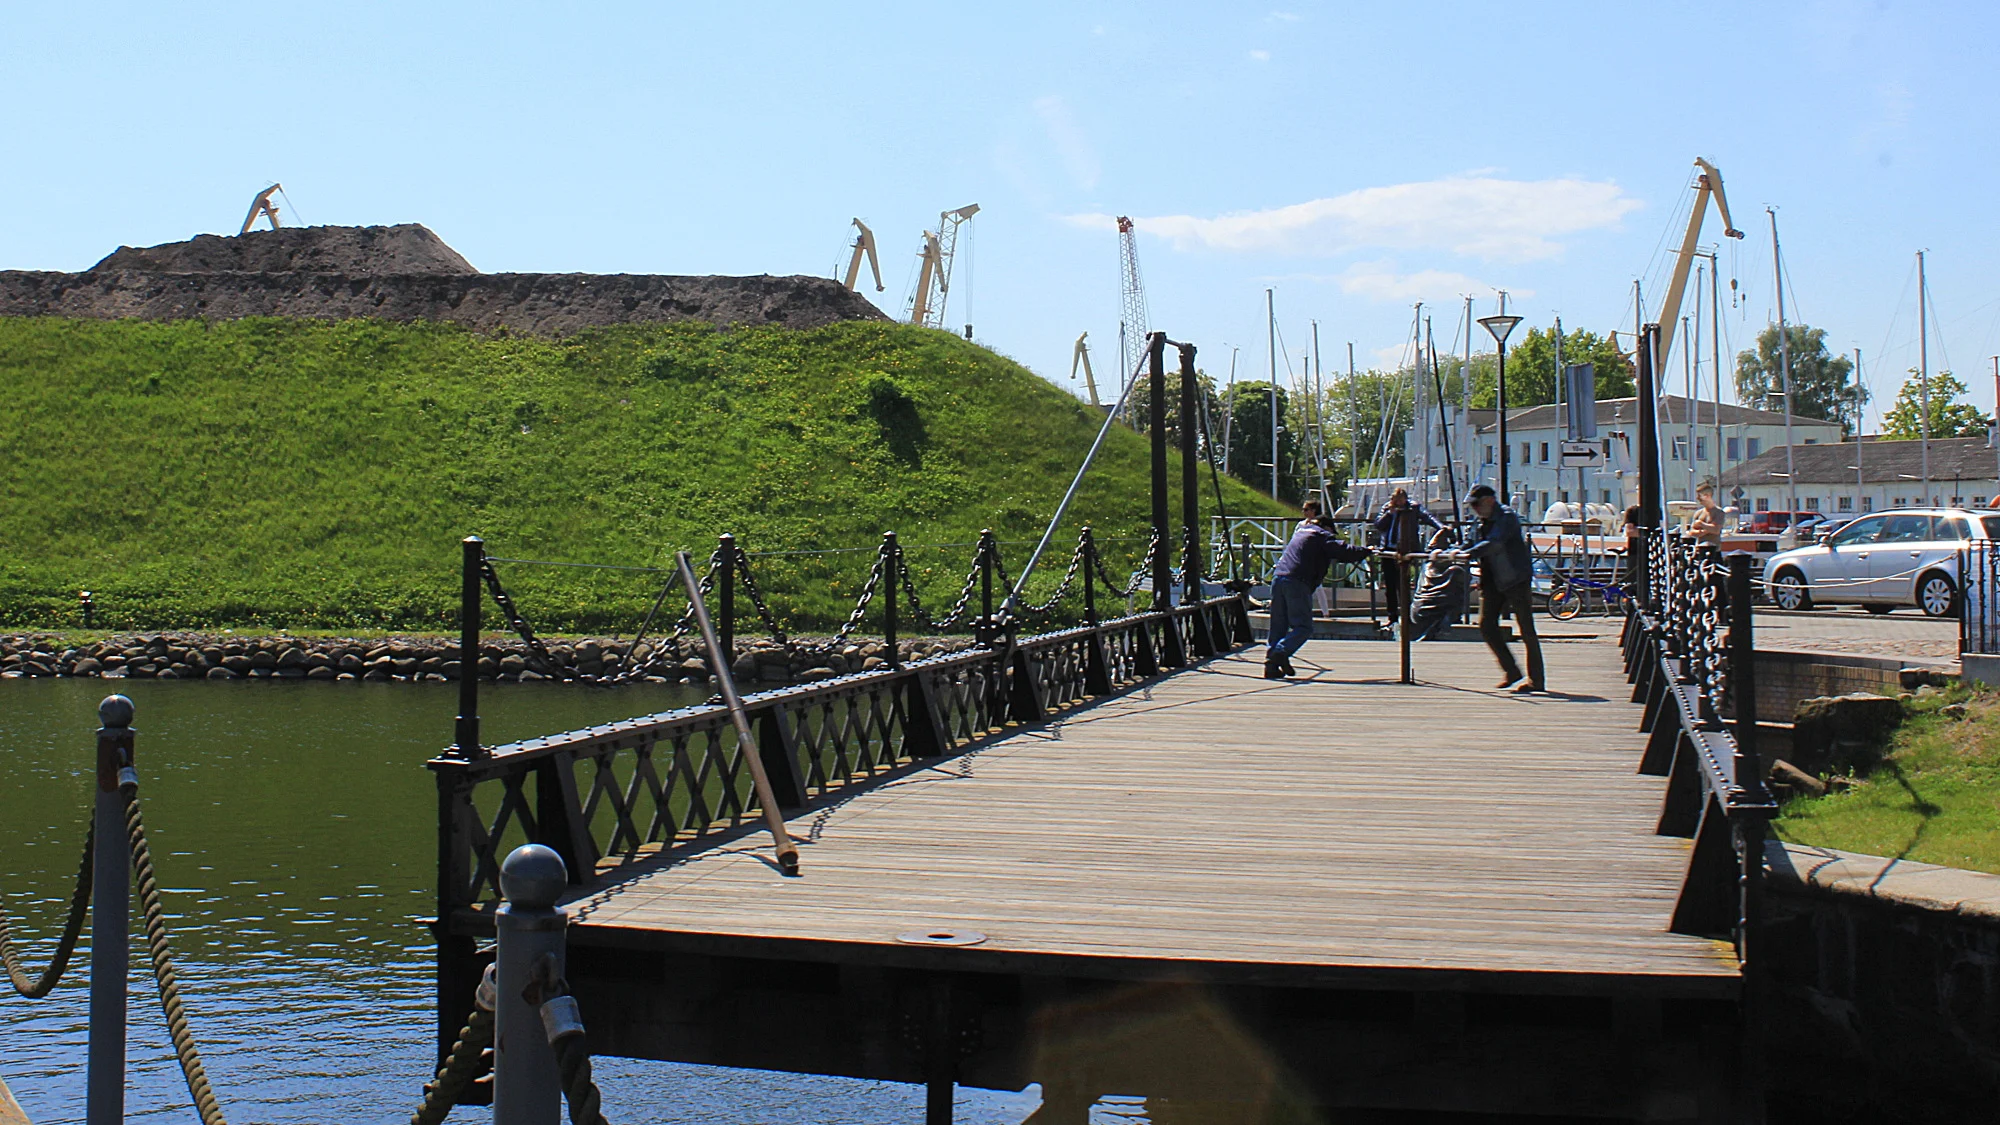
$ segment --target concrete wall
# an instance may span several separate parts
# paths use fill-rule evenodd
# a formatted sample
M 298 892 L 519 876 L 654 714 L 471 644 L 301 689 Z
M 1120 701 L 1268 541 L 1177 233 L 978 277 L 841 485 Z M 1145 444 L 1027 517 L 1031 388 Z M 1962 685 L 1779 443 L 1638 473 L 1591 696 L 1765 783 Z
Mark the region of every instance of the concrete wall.
M 2000 876 L 1773 842 L 1767 850 L 1770 900 L 1762 954 L 1767 971 L 1763 1021 L 1773 1122 L 1967 1122 L 2000 1120 Z
M 1858 692 L 1873 694 L 1893 694 L 1913 687 L 1942 671 L 1937 665 L 1893 657 L 1878 657 L 1758 648 L 1757 653 L 1757 705 L 1759 722 L 1791 723 L 1800 700 Z

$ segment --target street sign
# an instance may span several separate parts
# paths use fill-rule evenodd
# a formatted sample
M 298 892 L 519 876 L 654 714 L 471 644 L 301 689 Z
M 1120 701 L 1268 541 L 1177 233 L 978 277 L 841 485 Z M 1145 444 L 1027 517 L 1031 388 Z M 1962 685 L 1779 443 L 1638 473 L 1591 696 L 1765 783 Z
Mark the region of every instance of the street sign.
M 1598 435 L 1595 401 L 1595 373 L 1593 364 L 1565 365 L 1564 371 L 1566 398 L 1569 405 L 1567 437 L 1572 441 L 1597 439 Z
M 1561 444 L 1561 465 L 1565 468 L 1597 467 L 1605 463 L 1604 451 L 1599 444 L 1591 442 L 1574 442 L 1566 441 Z

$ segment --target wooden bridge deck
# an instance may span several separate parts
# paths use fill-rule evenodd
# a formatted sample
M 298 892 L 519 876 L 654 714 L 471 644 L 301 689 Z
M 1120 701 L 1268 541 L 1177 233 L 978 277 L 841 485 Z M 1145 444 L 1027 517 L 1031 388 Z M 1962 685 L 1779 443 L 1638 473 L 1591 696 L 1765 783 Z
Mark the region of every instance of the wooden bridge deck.
M 572 944 L 935 968 L 1316 986 L 1733 997 L 1738 975 L 1728 944 L 1666 932 L 1690 844 L 1654 834 L 1663 780 L 1634 774 L 1642 741 L 1613 643 L 1545 643 L 1553 695 L 1525 698 L 1491 690 L 1496 668 L 1482 644 L 1434 643 L 1417 647 L 1418 685 L 1397 684 L 1397 646 L 1379 642 L 1313 641 L 1302 654 L 1299 682 L 1261 680 L 1260 648 L 1181 671 L 972 752 L 918 768 L 793 817 L 805 875 L 783 879 L 769 862 L 768 838 L 758 833 L 583 895 L 573 904 Z M 975 946 L 937 949 L 898 941 L 899 934 L 950 930 L 985 934 Z

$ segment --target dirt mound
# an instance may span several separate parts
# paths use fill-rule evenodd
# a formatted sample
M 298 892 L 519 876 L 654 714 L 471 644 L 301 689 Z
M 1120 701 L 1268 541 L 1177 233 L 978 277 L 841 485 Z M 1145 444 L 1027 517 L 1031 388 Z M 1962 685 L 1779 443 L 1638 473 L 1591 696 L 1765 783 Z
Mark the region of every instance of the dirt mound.
M 142 248 L 121 247 L 87 271 L 93 273 L 128 270 L 181 274 L 230 272 L 327 274 L 357 277 L 404 275 L 473 275 L 479 272 L 438 236 L 419 223 L 388 226 L 317 226 L 258 231 L 234 237 L 201 234 L 190 240 Z
M 223 320 L 257 316 L 332 319 L 369 318 L 393 321 L 437 320 L 458 323 L 482 331 L 500 329 L 561 336 L 599 325 L 680 321 L 814 328 L 842 321 L 890 319 L 868 301 L 832 279 L 801 276 L 693 276 L 557 274 L 411 274 L 366 277 L 316 273 L 168 272 L 128 269 L 74 273 L 0 271 L 0 316 L 46 316 L 100 319 Z

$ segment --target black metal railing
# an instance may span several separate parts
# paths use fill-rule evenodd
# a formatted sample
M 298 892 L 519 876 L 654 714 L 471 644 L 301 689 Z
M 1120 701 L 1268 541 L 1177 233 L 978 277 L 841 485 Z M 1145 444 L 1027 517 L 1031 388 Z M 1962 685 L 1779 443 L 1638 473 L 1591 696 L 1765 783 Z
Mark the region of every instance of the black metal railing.
M 1622 642 L 1634 702 L 1644 703 L 1641 728 L 1648 736 L 1639 771 L 1669 779 L 1657 828 L 1661 834 L 1693 837 L 1694 843 L 1670 927 L 1675 932 L 1729 936 L 1747 978 L 1755 961 L 1756 934 L 1761 923 L 1761 888 L 1766 827 L 1777 808 L 1765 785 L 1757 732 L 1752 556 L 1745 552 L 1722 553 L 1714 546 L 1684 535 L 1654 529 L 1643 541 L 1643 559 L 1636 560 L 1644 592 L 1626 621 Z
M 2000 548 L 2000 543 L 1986 540 L 1967 542 L 1961 547 L 1958 570 L 1961 586 L 1960 653 L 2000 654 Z

